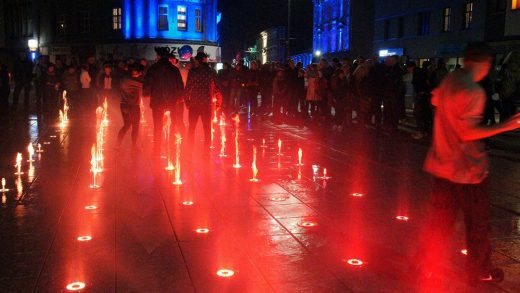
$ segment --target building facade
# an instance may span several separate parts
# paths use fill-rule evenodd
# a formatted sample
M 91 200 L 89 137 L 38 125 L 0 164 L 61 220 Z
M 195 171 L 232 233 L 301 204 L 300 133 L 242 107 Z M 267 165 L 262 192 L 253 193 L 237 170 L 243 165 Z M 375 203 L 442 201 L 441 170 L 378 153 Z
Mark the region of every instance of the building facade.
M 313 52 L 317 56 L 323 56 L 327 58 L 338 56 L 347 56 L 354 57 L 360 55 L 370 55 L 372 52 L 373 24 L 373 14 L 374 10 L 373 1 L 359 0 L 314 0 Z
M 76 59 L 81 59 L 89 55 L 96 55 L 101 59 L 106 58 L 143 57 L 151 60 L 155 58 L 154 46 L 169 46 L 181 60 L 187 60 L 198 51 L 204 51 L 210 55 L 211 61 L 220 62 L 219 32 L 218 25 L 221 16 L 217 9 L 217 0 L 42 0 L 6 1 L 16 3 L 27 1 L 30 11 L 38 11 L 30 16 L 31 29 L 27 29 L 25 34 L 17 33 L 24 22 L 18 17 L 4 13 L 4 38 L 5 48 L 12 51 L 16 50 L 27 49 L 27 39 L 37 39 L 40 54 L 49 56 L 51 61 L 61 59 L 66 62 Z M 17 24 L 13 27 L 6 24 L 10 23 Z
M 399 0 L 391 1 L 375 0 L 375 23 L 374 48 L 381 58 L 391 54 L 404 55 L 411 59 L 446 58 L 451 68 L 462 63 L 460 59 L 467 43 L 477 41 L 484 41 L 493 45 L 499 55 L 505 55 L 509 51 L 520 47 L 519 39 L 520 35 L 520 9 L 516 6 L 517 0 L 431 0 L 419 1 Z
M 284 62 L 286 57 L 286 28 L 281 26 L 266 30 L 261 32 L 256 41 L 256 48 L 257 52 L 256 59 L 260 61 L 263 64 L 270 62 Z

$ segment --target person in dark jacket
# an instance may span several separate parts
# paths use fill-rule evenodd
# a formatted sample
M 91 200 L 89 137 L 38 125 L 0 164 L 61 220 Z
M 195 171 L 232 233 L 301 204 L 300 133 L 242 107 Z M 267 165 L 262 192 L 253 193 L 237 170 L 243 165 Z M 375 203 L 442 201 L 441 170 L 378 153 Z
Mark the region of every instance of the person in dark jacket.
M 384 128 L 389 131 L 397 130 L 399 118 L 399 96 L 402 89 L 403 77 L 403 71 L 399 63 L 399 56 L 388 56 L 385 61 L 386 69 L 385 67 L 384 82 L 384 93 L 383 100 L 384 110 L 383 114 L 384 118 Z
M 43 79 L 44 83 L 43 84 L 43 110 L 44 114 L 51 118 L 57 116 L 58 114 L 59 96 L 58 98 L 60 84 L 60 80 L 56 74 L 54 64 L 49 64 L 47 68 L 47 72 Z
M 211 129 L 212 107 L 213 103 L 217 103 L 215 108 L 220 108 L 221 98 L 214 100 L 216 96 L 219 96 L 219 90 L 217 84 L 217 74 L 208 64 L 208 57 L 204 52 L 200 52 L 195 56 L 199 66 L 190 69 L 188 76 L 186 87 L 186 104 L 189 110 L 189 126 L 188 135 L 189 143 L 193 146 L 195 131 L 199 117 L 201 118 L 204 134 L 204 148 L 209 149 L 211 142 Z
M 169 111 L 172 113 L 181 113 L 177 109 L 184 106 L 183 101 L 184 91 L 184 87 L 179 69 L 170 63 L 169 58 L 171 54 L 168 47 L 158 47 L 154 49 L 159 57 L 158 61 L 149 68 L 144 78 L 144 87 L 145 91 L 150 97 L 150 106 L 152 110 L 154 125 L 154 156 L 160 156 L 162 142 L 163 120 L 164 112 Z M 172 118 L 172 124 L 178 133 L 183 137 L 185 131 L 182 116 L 175 114 Z M 172 134 L 171 139 L 176 138 Z M 175 145 L 172 142 L 171 146 Z
M 123 77 L 120 82 L 120 92 L 121 98 L 120 109 L 124 124 L 118 134 L 118 145 L 120 146 L 125 135 L 131 127 L 132 129 L 131 135 L 132 139 L 132 145 L 135 151 L 139 132 L 140 114 L 140 98 L 143 85 L 142 74 L 143 66 L 133 64 L 129 69 L 130 74 Z
M 33 64 L 27 57 L 26 52 L 20 52 L 19 57 L 16 61 L 14 66 L 13 75 L 13 79 L 15 83 L 15 86 L 13 94 L 13 101 L 11 107 L 13 112 L 17 110 L 19 98 L 20 94 L 23 89 L 24 93 L 24 110 L 28 112 L 29 105 L 31 86 L 32 77 L 33 69 Z
M 433 117 L 431 105 L 431 90 L 428 73 L 428 69 L 431 64 L 429 61 L 424 61 L 422 68 L 418 68 L 415 63 L 412 63 L 413 77 L 412 83 L 415 91 L 414 111 L 418 132 L 411 136 L 415 139 L 421 139 L 429 134 L 431 134 L 433 121 L 432 122 Z

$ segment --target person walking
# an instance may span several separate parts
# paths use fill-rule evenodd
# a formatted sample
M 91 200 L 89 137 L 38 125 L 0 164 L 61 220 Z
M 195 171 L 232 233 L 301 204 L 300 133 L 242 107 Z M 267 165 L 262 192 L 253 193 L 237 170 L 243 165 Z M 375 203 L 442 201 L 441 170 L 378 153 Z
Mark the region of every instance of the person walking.
M 413 65 L 413 78 L 412 83 L 414 87 L 415 94 L 414 105 L 414 111 L 418 132 L 413 134 L 412 138 L 419 140 L 431 134 L 432 124 L 431 94 L 431 91 L 428 74 L 428 69 L 430 65 L 430 61 L 425 61 L 421 69 Z
M 121 144 L 125 135 L 131 127 L 132 128 L 131 137 L 133 150 L 137 152 L 137 142 L 139 133 L 140 115 L 140 99 L 143 86 L 142 74 L 144 66 L 135 64 L 128 67 L 129 74 L 121 78 L 120 85 L 120 92 L 121 98 L 120 109 L 124 124 L 118 134 L 118 148 Z
M 62 79 L 62 87 L 67 93 L 67 97 L 69 106 L 72 110 L 77 112 L 77 109 L 76 109 L 80 92 L 80 82 L 78 74 L 75 66 L 69 66 L 63 74 Z
M 58 97 L 60 85 L 60 81 L 56 73 L 55 69 L 55 65 L 51 63 L 47 68 L 47 72 L 43 79 L 44 82 L 43 87 L 43 113 L 48 117 L 57 117 L 58 113 L 59 97 Z
M 432 144 L 424 164 L 424 170 L 433 176 L 433 184 L 430 207 L 431 209 L 423 235 L 422 244 L 419 250 L 422 260 L 419 267 L 422 277 L 431 278 L 437 271 L 439 261 L 447 259 L 444 253 L 446 237 L 453 232 L 458 211 L 462 210 L 465 224 L 467 253 L 466 264 L 467 277 L 470 284 L 476 284 L 480 282 L 499 281 L 503 280 L 503 273 L 501 269 L 493 267 L 491 260 L 491 247 L 489 239 L 489 192 L 487 186 L 489 171 L 488 155 L 485 149 L 485 143 L 481 140 L 520 127 L 520 115 L 516 115 L 506 122 L 492 126 L 485 126 L 481 124 L 486 101 L 485 91 L 477 84 L 489 73 L 492 61 L 492 49 L 484 43 L 470 43 L 464 52 L 464 68 L 448 75 L 432 93 L 432 103 L 436 109 Z
M 386 67 L 384 77 L 384 91 L 383 100 L 384 110 L 383 114 L 384 124 L 384 129 L 387 131 L 393 131 L 397 130 L 399 119 L 399 98 L 401 94 L 403 86 L 403 72 L 399 63 L 399 56 L 393 56 L 386 57 L 385 63 Z
M 13 95 L 13 101 L 11 107 L 11 112 L 16 112 L 18 107 L 19 99 L 22 89 L 24 92 L 24 98 L 23 103 L 24 107 L 24 111 L 28 111 L 29 109 L 30 96 L 32 76 L 33 72 L 33 63 L 27 57 L 27 53 L 24 51 L 20 52 L 17 60 L 15 61 L 13 73 L 13 78 L 15 85 Z
M 144 90 L 150 97 L 150 106 L 152 111 L 154 126 L 154 145 L 153 154 L 157 160 L 160 156 L 162 143 L 163 123 L 163 116 L 166 111 L 173 113 L 181 113 L 177 109 L 184 106 L 183 100 L 184 94 L 184 88 L 182 78 L 178 68 L 169 61 L 171 54 L 168 47 L 156 47 L 155 50 L 159 60 L 149 68 L 147 73 L 144 78 Z M 183 137 L 185 131 L 182 115 L 173 115 L 172 120 L 172 124 L 177 132 Z M 172 141 L 176 137 L 172 135 L 171 137 Z
M 308 68 L 306 72 L 306 76 L 308 85 L 306 95 L 306 100 L 310 107 L 310 115 L 311 119 L 315 120 L 317 116 L 318 111 L 320 107 L 321 96 L 319 92 L 320 77 L 320 73 L 319 73 L 317 64 L 311 64 Z
M 189 111 L 189 122 L 188 139 L 191 146 L 194 147 L 194 141 L 196 126 L 200 117 L 204 133 L 204 149 L 209 150 L 211 143 L 211 129 L 212 107 L 215 102 L 215 109 L 220 108 L 222 100 L 219 91 L 216 72 L 208 65 L 208 55 L 203 52 L 198 52 L 195 58 L 199 64 L 197 67 L 190 69 L 186 86 L 186 104 Z

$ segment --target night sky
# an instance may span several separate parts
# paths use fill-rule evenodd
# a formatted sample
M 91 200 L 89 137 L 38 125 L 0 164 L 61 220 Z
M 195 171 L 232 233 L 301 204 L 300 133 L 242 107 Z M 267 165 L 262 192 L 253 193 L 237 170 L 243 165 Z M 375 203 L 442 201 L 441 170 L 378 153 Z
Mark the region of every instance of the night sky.
M 286 26 L 287 20 L 287 0 L 219 0 L 219 9 L 222 13 L 221 40 L 221 45 L 223 53 L 223 57 L 225 61 L 230 61 L 240 49 L 242 51 L 245 45 L 252 45 L 258 34 L 263 30 L 277 26 Z M 291 43 L 291 52 L 292 54 L 304 51 L 312 48 L 312 39 L 313 7 L 312 0 L 292 0 L 292 6 L 291 37 L 296 38 Z

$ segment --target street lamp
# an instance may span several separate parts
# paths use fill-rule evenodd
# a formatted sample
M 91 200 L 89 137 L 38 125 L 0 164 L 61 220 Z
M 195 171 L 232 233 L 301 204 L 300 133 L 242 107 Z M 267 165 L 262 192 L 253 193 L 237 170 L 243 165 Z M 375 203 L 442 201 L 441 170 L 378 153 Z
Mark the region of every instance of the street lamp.
M 38 41 L 35 39 L 29 39 L 28 42 L 28 46 L 30 51 L 33 52 L 37 51 L 38 49 Z
M 315 56 L 318 57 L 320 57 L 322 53 L 320 50 L 316 50 L 315 52 Z

